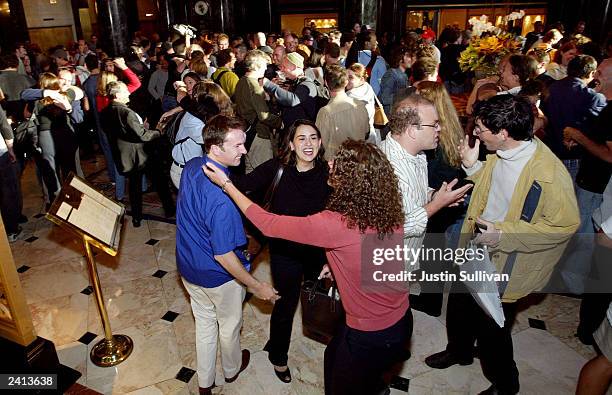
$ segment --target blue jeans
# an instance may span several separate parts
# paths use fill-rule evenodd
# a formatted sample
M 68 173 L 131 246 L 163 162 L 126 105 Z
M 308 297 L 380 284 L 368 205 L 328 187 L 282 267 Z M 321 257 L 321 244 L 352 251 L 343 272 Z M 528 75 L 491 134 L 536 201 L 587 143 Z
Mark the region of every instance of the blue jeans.
M 581 220 L 580 226 L 569 247 L 571 251 L 560 264 L 561 270 L 561 277 L 567 290 L 572 293 L 577 294 L 582 294 L 591 268 L 591 258 L 593 253 L 595 241 L 594 234 L 595 231 L 592 219 L 593 212 L 601 205 L 603 198 L 602 194 L 591 192 L 576 186 L 576 194 Z
M 580 165 L 580 160 L 578 159 L 565 159 L 567 160 L 562 160 L 562 161 L 569 173 L 572 179 L 575 190 L 576 188 L 576 179 L 577 175 Z

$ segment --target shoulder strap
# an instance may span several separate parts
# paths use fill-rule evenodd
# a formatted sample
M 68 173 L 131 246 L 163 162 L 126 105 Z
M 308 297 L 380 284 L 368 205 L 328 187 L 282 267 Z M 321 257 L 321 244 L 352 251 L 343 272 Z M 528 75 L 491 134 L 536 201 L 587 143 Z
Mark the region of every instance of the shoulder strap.
M 371 51 L 371 59 L 368 64 L 367 63 L 366 69 L 372 69 L 377 59 L 377 54 Z
M 277 188 L 280 180 L 284 171 L 284 165 L 280 164 L 272 183 L 267 191 L 263 202 L 263 206 L 266 210 L 270 207 L 272 199 Z
M 213 78 L 213 81 L 219 85 L 221 85 L 220 83 L 222 76 L 226 73 L 230 71 L 228 70 L 223 70 L 218 74 L 216 78 Z

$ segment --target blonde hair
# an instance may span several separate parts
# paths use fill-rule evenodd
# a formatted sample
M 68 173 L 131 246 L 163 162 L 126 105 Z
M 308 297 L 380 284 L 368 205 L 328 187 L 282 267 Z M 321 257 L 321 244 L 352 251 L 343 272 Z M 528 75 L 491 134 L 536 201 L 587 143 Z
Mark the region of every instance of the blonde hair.
M 49 72 L 45 72 L 39 75 L 39 87 L 42 89 L 59 90 L 60 88 L 59 78 L 54 74 Z
M 450 165 L 456 168 L 461 167 L 461 159 L 458 148 L 460 144 L 460 140 L 464 138 L 464 133 L 455 108 L 447 91 L 443 84 L 439 82 L 423 81 L 418 84 L 418 94 L 431 101 L 434 105 L 438 113 L 441 130 L 440 135 L 440 145 L 446 160 Z
M 117 76 L 114 73 L 106 71 L 101 71 L 99 75 L 98 81 L 96 89 L 97 94 L 101 96 L 106 96 L 107 94 L 107 90 L 106 92 L 107 85 L 111 82 L 115 82 L 119 80 Z
M 359 63 L 355 63 L 347 68 L 349 69 L 347 70 L 351 70 L 355 75 L 364 80 L 367 80 L 368 75 L 367 72 L 366 67 Z

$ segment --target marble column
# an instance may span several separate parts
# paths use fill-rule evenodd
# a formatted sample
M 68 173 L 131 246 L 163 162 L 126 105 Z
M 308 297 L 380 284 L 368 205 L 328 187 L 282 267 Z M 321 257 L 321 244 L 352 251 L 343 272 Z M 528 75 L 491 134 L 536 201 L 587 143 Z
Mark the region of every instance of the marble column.
M 342 7 L 340 11 L 340 28 L 345 31 L 351 30 L 353 26 L 357 22 L 369 25 L 375 29 L 377 24 L 379 5 L 383 0 L 342 0 L 341 3 Z
M 160 21 L 162 28 L 166 28 L 171 25 L 175 23 L 174 10 L 173 4 L 172 4 L 171 0 L 158 0 L 157 5 L 159 12 L 160 17 Z
M 130 37 L 128 27 L 128 16 L 126 10 L 128 7 L 126 3 L 131 0 L 96 0 L 98 11 L 98 25 L 100 32 L 100 40 L 102 47 L 109 55 L 114 57 L 127 55 L 130 41 Z

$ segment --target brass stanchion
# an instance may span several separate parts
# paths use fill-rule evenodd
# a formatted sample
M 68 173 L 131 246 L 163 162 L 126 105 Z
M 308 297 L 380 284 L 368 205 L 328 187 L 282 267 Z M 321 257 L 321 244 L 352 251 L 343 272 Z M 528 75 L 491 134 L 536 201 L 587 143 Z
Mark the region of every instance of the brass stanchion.
M 98 366 L 105 367 L 115 366 L 128 358 L 133 349 L 133 342 L 131 338 L 125 335 L 113 335 L 111 329 L 103 297 L 95 261 L 92 253 L 89 236 L 83 234 L 83 242 L 85 247 L 90 279 L 94 292 L 97 308 L 100 315 L 105 335 L 105 338 L 98 342 L 91 350 L 90 357 L 93 363 Z

